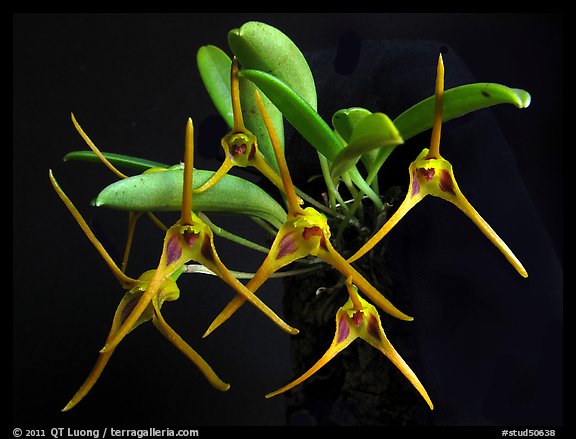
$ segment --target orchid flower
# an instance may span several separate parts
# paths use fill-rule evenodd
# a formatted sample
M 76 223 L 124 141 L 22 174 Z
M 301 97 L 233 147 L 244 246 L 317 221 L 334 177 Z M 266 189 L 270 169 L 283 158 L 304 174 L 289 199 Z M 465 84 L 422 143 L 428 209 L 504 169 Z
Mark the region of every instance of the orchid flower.
M 237 279 L 233 275 L 221 261 L 215 249 L 212 229 L 192 211 L 194 151 L 192 122 L 189 118 L 186 128 L 183 189 L 181 213 L 181 218 L 170 228 L 166 230 L 163 251 L 157 271 L 157 275 L 151 284 L 151 288 L 144 294 L 138 304 L 117 335 L 109 343 L 114 347 L 126 334 L 130 327 L 137 320 L 139 313 L 142 313 L 154 295 L 154 290 L 166 278 L 183 265 L 192 260 L 202 265 L 226 282 L 240 294 L 249 300 L 285 331 L 291 334 L 297 334 L 298 330 L 289 326 Z M 92 150 L 115 174 L 122 178 L 127 178 L 113 166 L 103 155 L 83 130 L 72 114 L 72 120 L 77 130 Z M 129 233 L 130 242 L 135 220 L 133 219 Z M 151 172 L 162 171 L 162 169 L 152 169 Z M 102 350 L 107 349 L 107 344 Z
M 256 99 L 270 137 L 279 167 L 282 181 L 282 187 L 286 197 L 288 206 L 287 219 L 278 232 L 267 256 L 253 278 L 245 285 L 248 289 L 254 292 L 274 273 L 283 267 L 297 260 L 310 255 L 316 256 L 331 265 L 347 278 L 351 277 L 354 283 L 375 303 L 386 312 L 400 319 L 409 321 L 414 319 L 399 310 L 346 261 L 344 257 L 333 247 L 330 241 L 331 232 L 325 215 L 310 207 L 302 208 L 291 178 L 286 161 L 272 123 L 269 118 L 257 92 Z M 204 335 L 208 335 L 225 321 L 245 302 L 245 297 L 236 296 L 214 320 Z
M 157 289 L 172 274 L 189 261 L 194 261 L 201 264 L 214 273 L 233 288 L 244 298 L 252 303 L 285 331 L 291 334 L 297 334 L 298 330 L 289 326 L 238 280 L 232 274 L 221 261 L 215 249 L 212 230 L 192 210 L 193 156 L 193 127 L 192 122 L 189 118 L 186 129 L 186 143 L 184 165 L 184 178 L 181 217 L 166 233 L 162 254 L 155 276 L 151 279 L 149 288 L 145 291 L 131 313 L 112 339 L 107 342 L 101 352 L 112 349 L 119 343 L 149 304 Z
M 435 97 L 435 109 L 430 148 L 425 148 L 409 166 L 410 180 L 406 197 L 396 211 L 380 229 L 352 256 L 348 259 L 350 263 L 357 260 L 369 251 L 403 218 L 405 214 L 426 196 L 431 195 L 441 198 L 452 203 L 468 216 L 494 245 L 500 250 L 521 276 L 528 277 L 527 271 L 505 243 L 479 214 L 461 192 L 456 182 L 451 163 L 442 157 L 439 150 L 442 118 L 444 83 L 444 67 L 441 54 L 438 61 Z
M 156 328 L 173 344 L 196 365 L 212 386 L 221 391 L 228 390 L 229 384 L 222 381 L 204 359 L 179 336 L 165 321 L 160 310 L 165 301 L 173 301 L 179 298 L 180 292 L 176 284 L 176 280 L 183 271 L 181 267 L 162 281 L 154 290 L 153 296 L 142 313 L 138 315 L 136 320 L 127 328 L 127 334 L 144 322 L 151 320 Z M 115 313 L 111 329 L 107 338 L 107 343 L 116 336 L 118 332 L 124 325 L 128 317 L 145 292 L 150 290 L 150 284 L 156 275 L 156 270 L 149 270 L 142 274 L 137 280 L 126 275 L 116 264 L 89 227 L 84 219 L 71 201 L 60 187 L 50 170 L 49 176 L 55 190 L 89 239 L 101 255 L 115 276 L 123 287 L 128 290 L 120 302 Z M 97 361 L 88 377 L 62 411 L 68 411 L 80 402 L 88 393 L 97 381 L 114 352 L 114 347 L 100 353 Z
M 282 185 L 281 179 L 275 170 L 269 166 L 264 157 L 258 148 L 257 137 L 249 130 L 245 126 L 241 109 L 238 74 L 238 59 L 234 57 L 231 67 L 231 90 L 233 121 L 233 126 L 227 135 L 222 138 L 221 143 L 224 150 L 225 157 L 223 162 L 220 167 L 208 181 L 194 192 L 202 192 L 213 186 L 234 166 L 246 167 L 251 166 L 255 167 L 275 185 L 281 189 Z
M 431 410 L 434 406 L 424 387 L 411 369 L 394 348 L 386 336 L 378 313 L 375 307 L 360 296 L 356 287 L 352 282 L 352 278 L 350 276 L 345 283 L 349 294 L 349 299 L 336 313 L 336 331 L 332 342 L 326 353 L 306 372 L 298 378 L 277 390 L 266 395 L 269 398 L 285 392 L 300 384 L 309 378 L 358 338 L 362 339 L 384 354 L 402 373 L 412 384 L 428 404 Z
M 285 323 L 268 307 L 239 281 L 232 274 L 220 260 L 214 246 L 212 230 L 192 211 L 193 145 L 193 122 L 189 119 L 186 127 L 184 189 L 181 217 L 166 233 L 162 254 L 157 268 L 146 272 L 138 279 L 130 278 L 118 267 L 98 240 L 71 201 L 60 188 L 50 170 L 49 176 L 54 188 L 90 240 L 103 257 L 123 287 L 129 290 L 118 306 L 110 332 L 104 347 L 100 350 L 100 357 L 93 370 L 81 388 L 64 409 L 69 410 L 85 396 L 97 380 L 115 349 L 125 336 L 142 323 L 149 320 L 177 347 L 195 363 L 214 386 L 221 390 L 227 390 L 229 386 L 217 377 L 208 364 L 170 328 L 161 315 L 160 309 L 165 300 L 176 300 L 179 296 L 179 290 L 174 281 L 182 273 L 184 264 L 192 260 L 203 265 L 231 286 L 243 297 L 250 301 L 290 335 L 299 332 Z
M 128 332 L 133 330 L 141 324 L 151 320 L 154 325 L 159 331 L 163 335 L 196 365 L 212 386 L 221 391 L 229 390 L 230 385 L 221 380 L 206 361 L 177 334 L 165 321 L 160 310 L 164 302 L 178 299 L 180 292 L 173 277 L 168 277 L 158 289 L 153 299 Z M 107 341 L 114 337 L 134 306 L 149 286 L 150 281 L 155 274 L 155 270 L 149 270 L 142 274 L 132 288 L 127 291 L 116 310 Z M 95 384 L 108 362 L 114 351 L 113 348 L 99 354 L 99 357 L 91 372 L 82 385 L 62 411 L 69 411 L 82 400 Z

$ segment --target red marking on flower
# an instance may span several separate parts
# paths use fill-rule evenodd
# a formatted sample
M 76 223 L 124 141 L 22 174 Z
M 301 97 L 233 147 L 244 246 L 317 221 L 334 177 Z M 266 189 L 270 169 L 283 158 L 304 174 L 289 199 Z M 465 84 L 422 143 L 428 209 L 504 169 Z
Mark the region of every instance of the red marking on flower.
M 243 143 L 240 145 L 233 145 L 231 150 L 232 154 L 232 155 L 236 156 L 244 154 L 246 150 L 246 145 L 247 144 Z
M 206 234 L 203 241 L 201 249 L 201 253 L 204 257 L 210 261 L 214 262 L 214 251 L 211 243 L 210 236 Z
M 344 315 L 340 318 L 338 325 L 338 327 L 337 342 L 340 343 L 345 340 L 348 336 L 350 332 L 350 328 L 348 324 L 347 320 Z
M 368 333 L 379 341 L 381 341 L 380 334 L 380 327 L 377 319 L 374 315 L 370 315 L 369 318 L 367 329 Z
M 278 253 L 275 259 L 279 259 L 296 251 L 298 247 L 297 241 L 294 236 L 295 232 L 290 232 L 285 235 L 281 238 L 278 248 Z
M 355 325 L 358 327 L 362 324 L 363 319 L 363 315 L 362 311 L 358 310 L 353 314 L 352 319 Z
M 250 149 L 249 151 L 248 160 L 253 160 L 257 149 L 255 144 L 252 144 Z
M 413 172 L 412 177 L 412 182 L 411 195 L 413 196 L 417 195 L 420 191 L 420 185 L 416 175 L 416 172 Z
M 319 226 L 315 226 L 313 227 L 305 228 L 303 232 L 302 233 L 302 237 L 306 240 L 307 240 L 313 236 L 321 236 L 323 235 L 322 231 Z
M 199 236 L 199 233 L 196 233 L 188 230 L 183 233 L 183 237 L 188 246 L 191 247 L 195 244 L 196 241 Z
M 133 310 L 136 306 L 141 296 L 142 295 L 138 295 L 129 299 L 129 300 L 125 305 L 122 311 L 121 312 L 120 320 L 120 324 L 123 324 L 127 319 Z
M 428 182 L 432 180 L 435 174 L 435 169 L 433 168 L 425 169 L 427 168 L 418 168 L 417 171 L 420 175 L 421 176 L 425 178 Z
M 454 195 L 455 195 L 454 186 L 453 180 L 451 174 L 446 170 L 441 170 L 440 175 L 440 179 L 439 188 L 444 192 L 448 192 Z
M 326 242 L 326 237 L 322 234 L 321 238 L 320 239 L 320 244 L 319 244 L 321 249 L 325 251 L 329 251 Z
M 182 253 L 182 249 L 180 245 L 179 240 L 177 235 L 170 238 L 166 246 L 166 254 L 167 258 L 166 260 L 166 264 L 169 265 L 178 260 Z

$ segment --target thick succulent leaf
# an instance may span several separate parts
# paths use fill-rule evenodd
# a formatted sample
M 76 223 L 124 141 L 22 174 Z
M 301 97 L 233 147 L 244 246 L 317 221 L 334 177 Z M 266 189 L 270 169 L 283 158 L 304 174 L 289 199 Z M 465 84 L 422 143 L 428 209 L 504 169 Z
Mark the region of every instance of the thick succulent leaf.
M 142 172 L 152 168 L 168 168 L 168 165 L 158 162 L 136 157 L 113 153 L 102 153 L 105 158 L 112 164 L 117 167 L 124 167 Z M 73 160 L 102 163 L 100 159 L 93 151 L 74 151 L 66 154 L 63 160 L 66 161 Z
M 385 150 L 391 150 L 399 144 L 404 142 L 398 130 L 389 118 L 389 117 L 382 113 L 373 113 L 362 118 L 354 127 L 349 139 L 348 145 L 337 155 L 332 164 L 331 169 L 331 173 L 332 177 L 338 177 L 355 165 L 362 156 L 377 150 L 381 152 Z
M 94 206 L 99 206 L 131 211 L 180 211 L 182 204 L 183 182 L 183 169 L 173 169 L 165 171 L 143 174 L 120 180 L 108 186 L 102 190 L 94 202 Z M 226 175 L 213 187 L 201 193 L 193 193 L 192 209 L 197 212 L 208 212 L 250 216 L 260 218 L 278 227 L 286 220 L 286 213 L 279 203 L 258 186 L 242 178 L 230 175 Z M 196 169 L 194 173 L 194 190 L 204 184 L 215 172 Z
M 449 89 L 444 91 L 443 120 L 445 122 L 474 111 L 500 104 L 511 104 L 519 108 L 525 108 L 530 105 L 531 97 L 525 90 L 512 88 L 503 85 L 492 83 L 473 83 Z M 408 109 L 398 116 L 394 121 L 404 140 L 408 139 L 432 127 L 433 122 L 435 99 L 431 96 Z
M 208 45 L 200 48 L 197 53 L 197 63 L 200 74 L 205 87 L 216 108 L 230 128 L 233 126 L 233 116 L 231 98 L 231 94 L 230 73 L 232 61 L 228 55 L 216 46 Z
M 307 102 L 312 108 L 317 109 L 317 97 L 314 79 L 309 66 L 303 54 L 294 42 L 284 33 L 272 26 L 261 22 L 253 21 L 246 23 L 239 28 L 231 30 L 228 34 L 228 44 L 244 69 L 251 69 L 264 71 L 278 78 L 287 84 Z
M 357 107 L 348 108 L 339 110 L 332 116 L 332 124 L 344 141 L 349 142 L 355 126 L 363 119 L 373 113 L 365 108 Z
M 354 127 L 364 118 L 373 113 L 365 108 L 357 107 L 352 107 L 350 108 L 338 110 L 332 117 L 332 124 L 340 137 L 347 143 L 349 142 Z M 376 162 L 378 154 L 378 150 L 373 150 L 364 154 L 361 158 L 366 167 L 371 170 Z

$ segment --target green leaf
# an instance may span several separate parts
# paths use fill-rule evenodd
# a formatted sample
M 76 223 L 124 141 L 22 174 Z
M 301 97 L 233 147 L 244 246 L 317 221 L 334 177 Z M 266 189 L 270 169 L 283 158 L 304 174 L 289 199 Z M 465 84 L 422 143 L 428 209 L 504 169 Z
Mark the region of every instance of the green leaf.
M 241 77 L 246 78 L 253 82 L 259 87 L 281 112 L 289 123 L 315 148 L 321 153 L 331 162 L 343 147 L 341 142 L 333 131 L 317 112 L 306 101 L 284 82 L 278 78 L 268 73 L 257 70 L 243 70 L 238 73 Z
M 102 153 L 105 158 L 116 167 L 123 167 L 136 170 L 142 172 L 152 168 L 168 168 L 169 166 L 162 163 L 136 157 L 129 156 L 113 153 Z M 74 160 L 101 163 L 101 161 L 93 151 L 74 151 L 69 153 L 64 156 L 64 161 Z
M 183 183 L 183 168 L 143 174 L 120 180 L 108 186 L 102 190 L 94 202 L 94 206 L 133 211 L 180 211 L 182 203 Z M 223 177 L 218 184 L 203 192 L 193 194 L 193 210 L 197 212 L 207 212 L 249 216 L 263 219 L 276 227 L 280 227 L 286 219 L 286 211 L 270 195 L 256 185 L 244 179 L 227 174 Z M 215 172 L 196 169 L 194 173 L 193 185 L 194 190 L 204 184 Z
M 351 107 L 353 108 L 342 109 L 335 112 L 332 118 L 332 123 L 334 127 L 343 140 L 348 143 L 349 141 L 355 126 L 363 119 L 373 113 L 366 109 L 359 107 Z
M 303 54 L 294 42 L 286 35 L 278 29 L 262 22 L 252 21 L 246 23 L 239 28 L 231 30 L 228 34 L 228 44 L 244 69 L 250 69 L 264 71 L 278 78 L 287 84 L 298 94 L 304 98 L 312 108 L 317 109 L 317 97 L 314 79 L 309 66 Z
M 331 169 L 331 173 L 332 177 L 338 177 L 355 165 L 362 156 L 378 149 L 382 155 L 385 151 L 391 151 L 395 147 L 404 142 L 399 132 L 392 122 L 389 117 L 382 113 L 373 113 L 362 118 L 354 127 L 349 139 L 348 145 L 337 155 L 332 164 Z
M 197 63 L 200 75 L 207 91 L 215 106 L 230 128 L 233 126 L 233 117 L 231 97 L 231 92 L 230 73 L 232 61 L 228 55 L 216 46 L 208 45 L 200 48 L 197 53 Z
M 364 118 L 372 113 L 368 110 L 360 107 L 353 107 L 351 108 L 338 110 L 332 117 L 332 123 L 339 136 L 347 143 L 348 143 L 354 127 Z M 361 158 L 366 167 L 370 170 L 374 165 L 377 158 L 378 152 L 377 150 L 373 150 L 364 154 Z
M 443 115 L 443 121 L 445 122 L 474 111 L 500 104 L 511 104 L 519 108 L 525 108 L 529 106 L 531 98 L 529 93 L 521 89 L 517 89 L 494 83 L 473 83 L 449 89 L 444 92 Z M 431 96 L 408 109 L 398 116 L 394 121 L 402 136 L 406 140 L 432 127 L 435 102 L 435 97 Z
M 520 108 L 525 108 L 530 105 L 531 97 L 525 90 L 512 88 L 500 84 L 490 83 L 472 83 L 445 90 L 443 106 L 443 123 L 474 111 L 483 109 L 500 104 L 510 104 Z M 431 96 L 406 110 L 394 120 L 394 124 L 405 141 L 431 128 L 433 124 L 435 105 L 435 96 Z M 367 179 L 370 183 L 377 175 L 378 171 L 394 148 L 381 150 L 378 155 Z

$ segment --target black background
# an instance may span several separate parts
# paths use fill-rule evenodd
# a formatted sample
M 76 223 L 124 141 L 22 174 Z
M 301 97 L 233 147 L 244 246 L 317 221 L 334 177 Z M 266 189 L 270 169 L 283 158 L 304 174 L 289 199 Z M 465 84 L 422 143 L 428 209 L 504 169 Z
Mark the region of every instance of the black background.
M 521 111 L 508 106 L 491 109 L 514 154 L 522 177 L 560 267 L 563 260 L 563 26 L 562 14 L 362 13 L 311 14 L 301 13 L 195 13 L 187 14 L 14 14 L 13 25 L 13 422 L 24 429 L 35 426 L 282 425 L 286 423 L 282 396 L 266 401 L 262 395 L 286 383 L 291 376 L 287 337 L 252 309 L 246 309 L 204 341 L 199 338 L 212 319 L 233 295 L 214 279 L 195 276 L 181 283 L 182 295 L 178 302 L 164 306 L 165 319 L 233 386 L 227 394 L 214 391 L 188 362 L 148 324 L 142 326 L 123 341 L 93 391 L 71 413 L 59 413 L 89 371 L 108 332 L 113 313 L 123 292 L 53 191 L 47 177 L 49 168 L 114 256 L 121 254 L 125 232 L 125 214 L 90 208 L 89 201 L 116 177 L 99 165 L 61 162 L 65 152 L 86 148 L 70 122 L 71 111 L 99 148 L 173 164 L 182 159 L 185 120 L 190 116 L 197 123 L 197 166 L 216 170 L 220 138 L 201 128 L 207 117 L 215 114 L 196 69 L 196 52 L 203 44 L 213 44 L 227 50 L 226 32 L 252 19 L 275 25 L 293 39 L 304 52 L 336 46 L 342 34 L 352 31 L 364 39 L 429 39 L 441 41 L 455 50 L 478 81 L 497 82 L 530 91 L 533 100 L 529 108 Z M 129 272 L 137 273 L 156 266 L 162 233 L 143 220 L 139 226 Z M 261 257 L 220 240 L 217 246 L 224 262 L 237 270 L 254 270 Z M 553 378 L 549 416 L 540 418 L 547 424 L 561 424 L 561 377 L 541 376 L 542 381 Z M 273 309 L 281 310 L 280 281 L 271 281 L 262 288 L 262 295 Z M 243 230 L 255 239 L 263 238 L 258 230 L 246 230 L 250 224 L 224 217 L 218 223 L 233 230 Z M 522 423 L 522 417 L 494 416 L 498 424 Z M 551 369 L 561 374 L 559 350 L 555 349 Z M 466 419 L 445 418 L 447 423 L 466 424 Z

